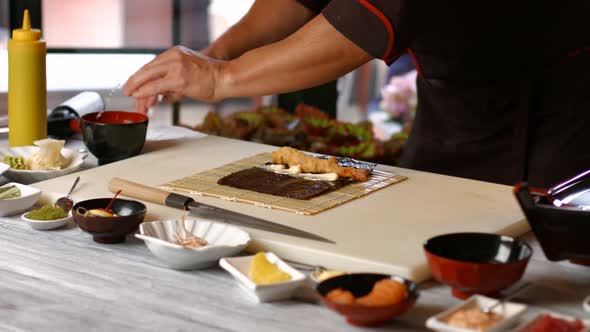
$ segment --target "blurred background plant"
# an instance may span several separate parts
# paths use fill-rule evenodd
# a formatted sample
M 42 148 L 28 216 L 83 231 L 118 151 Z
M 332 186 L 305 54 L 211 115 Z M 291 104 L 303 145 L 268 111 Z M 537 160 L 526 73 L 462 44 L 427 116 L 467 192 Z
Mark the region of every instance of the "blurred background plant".
M 417 72 L 415 69 L 405 74 L 392 77 L 388 83 L 383 88 L 381 92 L 382 96 L 379 106 L 381 109 L 389 114 L 390 120 L 398 122 L 403 126 L 413 121 L 416 110 L 417 102 L 416 82 Z
M 252 141 L 275 146 L 289 146 L 306 151 L 392 165 L 396 165 L 407 139 L 407 133 L 403 131 L 392 136 L 388 139 L 382 140 L 375 137 L 373 125 L 370 121 L 363 121 L 355 124 L 333 119 L 325 112 L 309 105 L 299 104 L 293 114 L 274 106 L 262 107 L 252 110 L 236 112 L 224 117 L 213 111 L 208 113 L 201 125 L 193 126 L 180 123 L 187 127 L 204 133 L 244 140 Z

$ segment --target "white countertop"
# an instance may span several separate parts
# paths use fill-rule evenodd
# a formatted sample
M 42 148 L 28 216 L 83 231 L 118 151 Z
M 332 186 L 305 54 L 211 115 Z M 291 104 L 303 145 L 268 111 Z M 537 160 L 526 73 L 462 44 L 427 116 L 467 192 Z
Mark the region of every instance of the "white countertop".
M 78 331 L 82 330 L 111 331 L 189 331 L 363 331 L 364 329 L 348 326 L 342 317 L 322 306 L 299 301 L 292 301 L 262 304 L 256 303 L 242 290 L 231 276 L 220 268 L 185 272 L 167 269 L 154 258 L 141 241 L 130 236 L 124 244 L 104 245 L 92 242 L 87 234 L 72 225 L 64 229 L 43 232 L 30 229 L 28 225 L 13 217 L 0 219 L 0 331 Z M 517 297 L 517 301 L 532 305 L 524 318 L 530 318 L 542 309 L 581 317 L 590 317 L 582 309 L 582 301 L 590 291 L 589 268 L 564 262 L 548 262 L 531 233 L 522 237 L 533 247 L 534 254 L 521 282 L 531 281 L 534 286 Z M 421 296 L 413 309 L 403 316 L 378 330 L 391 331 L 424 331 L 426 319 L 458 303 L 457 299 L 451 297 L 449 288 L 432 281 L 421 283 Z M 145 151 L 158 147 L 158 141 L 197 134 L 184 128 L 151 128 Z M 68 142 L 69 147 L 82 147 L 82 141 Z M 93 167 L 96 161 L 90 158 L 86 167 Z

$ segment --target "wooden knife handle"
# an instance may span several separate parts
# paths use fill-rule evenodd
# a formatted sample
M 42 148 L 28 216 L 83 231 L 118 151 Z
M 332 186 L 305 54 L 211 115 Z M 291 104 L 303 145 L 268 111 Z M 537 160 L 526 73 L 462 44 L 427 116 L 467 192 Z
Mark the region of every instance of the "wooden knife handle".
M 121 195 L 163 205 L 166 205 L 166 201 L 170 193 L 163 190 L 147 186 L 126 180 L 119 178 L 113 178 L 109 183 L 108 188 L 111 192 L 115 193 L 121 189 Z

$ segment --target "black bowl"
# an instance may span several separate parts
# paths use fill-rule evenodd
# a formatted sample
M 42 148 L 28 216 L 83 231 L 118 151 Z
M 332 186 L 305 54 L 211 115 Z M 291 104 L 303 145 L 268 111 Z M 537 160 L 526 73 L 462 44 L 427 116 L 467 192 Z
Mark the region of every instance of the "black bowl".
M 106 111 L 99 117 L 99 112 L 86 114 L 81 119 L 80 125 L 85 145 L 92 154 L 96 156 L 100 165 L 101 165 L 135 156 L 140 153 L 145 143 L 148 123 L 148 117 L 140 113 L 120 111 Z
M 136 201 L 116 198 L 110 209 L 118 216 L 114 217 L 85 216 L 77 212 L 78 208 L 82 207 L 87 210 L 101 208 L 106 208 L 112 198 L 100 198 L 82 201 L 75 204 L 72 210 L 72 215 L 75 222 L 81 229 L 91 234 L 95 242 L 108 244 L 124 242 L 127 235 L 135 232 L 143 221 L 146 213 L 146 207 L 143 203 Z
M 530 188 L 524 183 L 515 186 L 514 192 L 532 230 L 539 242 L 546 257 L 551 261 L 570 260 L 575 263 L 590 265 L 590 247 L 588 238 L 590 234 L 590 186 L 586 177 L 586 183 L 579 181 L 572 182 L 568 180 L 570 185 L 559 191 Z

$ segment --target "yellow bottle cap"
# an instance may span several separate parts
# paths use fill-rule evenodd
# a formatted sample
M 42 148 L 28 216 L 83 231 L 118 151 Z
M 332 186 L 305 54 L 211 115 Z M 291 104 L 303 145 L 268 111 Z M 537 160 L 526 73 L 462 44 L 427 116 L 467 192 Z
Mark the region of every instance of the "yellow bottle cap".
M 22 28 L 13 30 L 13 34 L 12 36 L 14 40 L 23 41 L 36 41 L 41 39 L 41 31 L 38 29 L 32 29 L 31 26 L 29 12 L 27 8 L 24 12 Z

